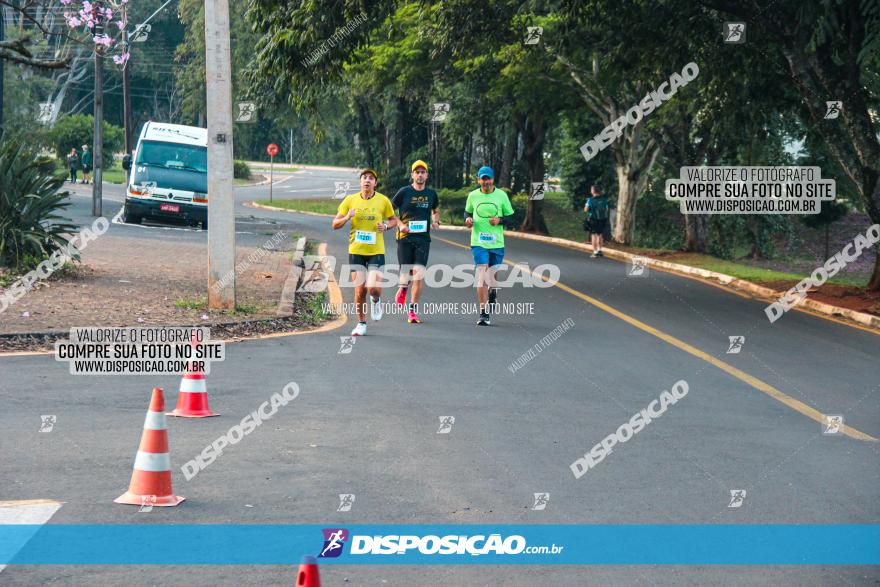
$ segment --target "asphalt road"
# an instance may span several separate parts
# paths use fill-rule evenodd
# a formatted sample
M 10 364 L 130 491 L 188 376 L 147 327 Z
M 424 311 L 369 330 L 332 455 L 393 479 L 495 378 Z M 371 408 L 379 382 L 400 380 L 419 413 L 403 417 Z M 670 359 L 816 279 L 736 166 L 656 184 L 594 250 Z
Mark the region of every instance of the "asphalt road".
M 653 270 L 643 277 L 628 276 L 628 265 L 564 248 L 510 238 L 506 259 L 530 264 L 553 263 L 561 269 L 558 287 L 504 289 L 501 302 L 532 304 L 533 312 L 493 317 L 492 327 L 477 328 L 475 315 L 433 314 L 410 326 L 399 313 L 372 324 L 349 354 L 340 354 L 340 340 L 354 325 L 352 320 L 334 331 L 229 344 L 227 361 L 215 365 L 208 380 L 211 404 L 223 417 L 168 423 L 175 469 L 291 380 L 300 385 L 300 397 L 189 482 L 176 472 L 175 492 L 188 498 L 181 506 L 144 513 L 111 503 L 127 486 L 151 387 L 162 386 L 173 404 L 177 377 L 73 377 L 52 356 L 0 357 L 0 472 L 0 500 L 54 499 L 64 502 L 49 523 L 312 523 L 316 524 L 399 523 L 627 524 L 880 523 L 878 442 L 852 436 L 880 438 L 880 336 L 796 311 L 770 325 L 760 303 L 706 284 Z M 413 585 L 707 585 L 784 585 L 877 584 L 880 574 L 876 567 L 728 567 L 322 566 L 324 584 Z M 0 585 L 291 585 L 292 567 L 117 567 L 27 566 L 0 571 Z M 569 465 L 680 379 L 688 382 L 689 395 L 579 479 Z M 330 231 L 328 218 L 254 210 L 239 205 L 266 193 L 264 187 L 236 189 L 238 229 L 247 240 L 250 227 L 269 222 L 329 243 L 329 253 L 345 263 L 347 233 Z M 306 197 L 352 174 L 317 170 L 277 183 L 275 196 Z M 466 232 L 439 231 L 431 248 L 431 264 L 470 263 Z M 113 225 L 112 230 L 150 238 L 204 239 L 204 231 Z M 476 298 L 470 289 L 427 289 L 422 302 L 471 304 Z M 508 367 L 563 322 L 573 326 L 514 373 Z M 843 415 L 851 436 L 824 435 L 813 411 Z M 88 221 L 88 200 L 75 196 L 72 211 L 79 221 Z M 40 414 L 58 414 L 53 432 L 39 433 Z M 342 492 L 357 495 L 351 512 L 336 512 Z M 531 510 L 535 492 L 551 494 L 546 510 Z M 741 508 L 728 508 L 734 488 L 748 491 Z M 438 435 L 439 417 L 455 416 L 452 432 Z M 728 354 L 730 336 L 745 336 L 740 353 Z

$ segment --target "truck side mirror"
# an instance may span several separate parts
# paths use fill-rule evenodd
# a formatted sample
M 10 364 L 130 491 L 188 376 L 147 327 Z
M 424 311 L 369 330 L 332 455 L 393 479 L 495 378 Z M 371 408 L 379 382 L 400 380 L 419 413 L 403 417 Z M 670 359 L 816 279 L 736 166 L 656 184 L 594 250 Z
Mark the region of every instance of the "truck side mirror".
M 131 166 L 132 158 L 130 154 L 127 154 L 123 156 L 122 161 L 122 165 L 123 169 L 127 171 L 131 169 Z

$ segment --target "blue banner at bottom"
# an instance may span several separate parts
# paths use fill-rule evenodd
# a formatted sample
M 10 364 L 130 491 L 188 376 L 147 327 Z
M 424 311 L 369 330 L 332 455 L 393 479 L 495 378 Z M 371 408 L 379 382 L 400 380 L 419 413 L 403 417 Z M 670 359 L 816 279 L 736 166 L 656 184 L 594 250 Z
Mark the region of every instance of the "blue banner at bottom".
M 317 556 L 319 564 L 440 564 L 721 565 L 880 565 L 880 525 L 357 525 L 335 526 L 309 525 L 0 525 L 0 564 L 37 565 L 148 565 L 287 565 L 299 563 L 303 555 Z

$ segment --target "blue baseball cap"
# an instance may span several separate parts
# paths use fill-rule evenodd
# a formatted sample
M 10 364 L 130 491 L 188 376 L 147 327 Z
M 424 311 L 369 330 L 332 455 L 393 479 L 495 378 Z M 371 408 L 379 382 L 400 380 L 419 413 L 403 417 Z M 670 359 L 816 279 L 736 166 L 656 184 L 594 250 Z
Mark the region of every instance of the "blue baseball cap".
M 477 175 L 479 179 L 481 179 L 486 176 L 490 178 L 494 179 L 494 173 L 491 167 L 487 166 L 482 166 L 478 171 Z

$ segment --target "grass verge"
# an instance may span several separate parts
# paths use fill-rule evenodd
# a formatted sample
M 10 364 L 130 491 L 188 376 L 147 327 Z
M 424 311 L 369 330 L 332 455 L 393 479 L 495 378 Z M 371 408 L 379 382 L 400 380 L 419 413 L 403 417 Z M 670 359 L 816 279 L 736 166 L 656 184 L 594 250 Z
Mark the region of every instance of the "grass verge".
M 274 199 L 271 203 L 268 199 L 258 200 L 256 203 L 263 205 L 276 207 L 294 211 L 319 213 L 335 215 L 341 200 L 327 198 L 327 199 L 280 200 Z
M 669 254 L 652 255 L 662 260 L 668 261 L 729 275 L 747 281 L 755 282 L 796 281 L 802 280 L 805 275 L 795 273 L 778 271 L 749 265 L 728 260 L 720 259 L 709 255 L 697 253 L 673 253 Z M 839 275 L 828 280 L 828 283 L 845 286 L 858 287 L 864 286 L 864 278 L 856 276 Z
M 320 292 L 316 294 L 302 294 L 302 300 L 300 316 L 306 323 L 313 326 L 321 323 L 332 316 L 324 309 L 328 299 L 326 292 Z
M 102 175 L 103 181 L 115 184 L 124 184 L 126 181 L 126 174 L 125 170 L 113 168 L 114 169 L 107 169 L 103 170 Z
M 252 171 L 263 173 L 268 176 L 270 170 L 270 166 L 267 162 L 266 164 L 261 163 L 259 164 L 250 164 Z M 275 164 L 274 168 L 274 172 L 289 173 L 293 173 L 299 170 L 297 167 Z
M 182 298 L 174 301 L 175 308 L 191 310 L 207 310 L 207 297 L 198 297 L 196 298 Z M 231 316 L 256 314 L 262 311 L 261 305 L 253 304 L 243 304 L 236 304 L 235 311 L 227 311 L 223 313 Z

